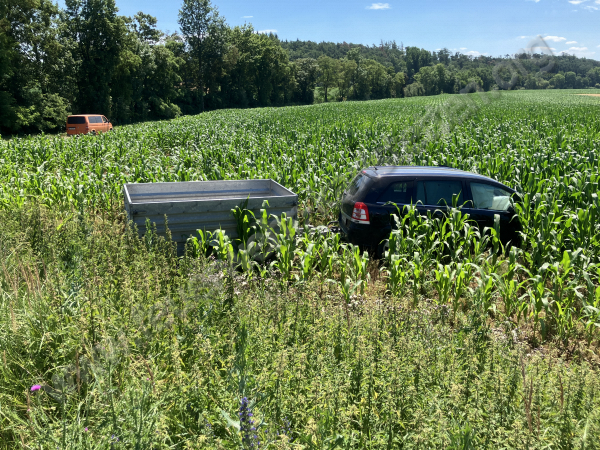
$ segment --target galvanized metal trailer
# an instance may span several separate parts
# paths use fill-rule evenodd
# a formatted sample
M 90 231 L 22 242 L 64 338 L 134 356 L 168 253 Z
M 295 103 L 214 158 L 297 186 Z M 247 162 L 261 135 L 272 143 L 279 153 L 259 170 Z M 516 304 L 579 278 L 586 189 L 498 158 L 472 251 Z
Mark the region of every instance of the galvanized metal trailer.
M 177 242 L 178 253 L 182 254 L 186 240 L 200 229 L 211 232 L 220 228 L 231 238 L 237 238 L 237 225 L 231 210 L 248 200 L 247 209 L 253 211 L 257 218 L 265 200 L 269 202 L 268 213 L 279 216 L 284 212 L 290 217 L 297 218 L 298 196 L 271 179 L 265 180 L 230 180 L 152 183 L 130 183 L 124 185 L 124 202 L 128 218 L 136 224 L 140 233 L 144 234 L 146 230 L 146 218 L 156 225 L 158 234 L 164 236 L 166 232 L 164 216 L 167 216 L 169 228 L 173 241 Z

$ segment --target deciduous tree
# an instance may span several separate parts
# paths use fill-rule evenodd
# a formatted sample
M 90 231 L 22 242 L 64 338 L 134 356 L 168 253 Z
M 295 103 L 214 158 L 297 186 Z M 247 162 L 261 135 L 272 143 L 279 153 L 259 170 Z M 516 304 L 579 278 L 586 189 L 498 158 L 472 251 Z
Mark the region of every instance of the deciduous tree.
M 205 77 L 205 71 L 214 58 L 222 56 L 224 48 L 224 36 L 225 28 L 224 19 L 220 17 L 217 9 L 211 4 L 210 0 L 184 0 L 183 6 L 179 13 L 179 23 L 182 34 L 188 46 L 196 64 L 196 87 L 200 92 L 200 111 L 204 111 Z
M 321 55 L 317 61 L 319 69 L 319 76 L 318 80 L 324 90 L 325 102 L 329 101 L 328 100 L 328 90 L 337 84 L 340 73 L 340 61 L 329 57 L 325 55 Z

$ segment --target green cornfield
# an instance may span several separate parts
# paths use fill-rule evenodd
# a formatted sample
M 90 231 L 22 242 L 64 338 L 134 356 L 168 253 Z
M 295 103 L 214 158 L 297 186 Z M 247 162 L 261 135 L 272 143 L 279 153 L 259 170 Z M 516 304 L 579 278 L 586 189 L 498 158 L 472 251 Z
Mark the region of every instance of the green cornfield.
M 76 137 L 40 136 L 0 141 L 0 448 L 160 449 L 225 448 L 371 449 L 418 448 L 600 448 L 600 201 L 600 98 L 580 95 L 590 91 L 516 91 L 246 110 L 222 110 L 174 120 L 121 127 L 106 135 Z M 502 249 L 498 229 L 480 230 L 457 205 L 440 218 L 421 217 L 411 207 L 398 216 L 382 261 L 328 232 L 325 225 L 338 217 L 341 192 L 360 169 L 374 164 L 445 165 L 486 175 L 518 190 L 524 201 L 516 206 L 524 229 L 521 248 Z M 239 239 L 233 239 L 216 229 L 190 238 L 185 255 L 179 257 L 169 239 L 156 236 L 151 223 L 141 236 L 125 220 L 122 193 L 123 183 L 271 178 L 300 195 L 299 220 L 269 217 L 268 206 L 255 218 L 241 207 L 231 212 L 238 218 Z

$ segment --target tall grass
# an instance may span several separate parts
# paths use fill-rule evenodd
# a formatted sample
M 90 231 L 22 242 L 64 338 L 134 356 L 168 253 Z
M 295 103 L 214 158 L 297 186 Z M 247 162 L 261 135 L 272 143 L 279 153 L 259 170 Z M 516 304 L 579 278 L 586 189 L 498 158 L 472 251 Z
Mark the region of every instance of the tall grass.
M 320 295 L 320 276 L 284 285 L 272 278 L 251 280 L 229 269 L 227 263 L 192 257 L 176 259 L 173 246 L 160 237 L 148 244 L 126 228 L 119 213 L 88 214 L 63 221 L 64 214 L 44 208 L 21 208 L 0 214 L 3 269 L 0 323 L 1 380 L 0 391 L 0 448 L 251 448 L 429 448 L 433 447 L 466 448 L 499 447 L 522 448 L 598 448 L 600 431 L 599 379 L 595 367 L 579 358 L 578 363 L 533 350 L 492 328 L 483 308 L 458 309 L 453 323 L 447 310 L 424 298 L 416 310 L 411 298 L 359 296 L 347 303 L 339 290 L 326 286 Z M 347 250 L 348 271 L 357 276 L 354 250 Z M 366 294 L 378 289 L 375 281 L 367 279 Z

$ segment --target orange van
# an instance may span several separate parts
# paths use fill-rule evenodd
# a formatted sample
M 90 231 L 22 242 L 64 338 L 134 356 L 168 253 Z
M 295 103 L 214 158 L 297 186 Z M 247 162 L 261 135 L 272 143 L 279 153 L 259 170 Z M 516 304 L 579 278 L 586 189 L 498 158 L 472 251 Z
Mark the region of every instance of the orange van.
M 84 115 L 74 115 L 68 116 L 66 125 L 67 131 L 67 135 L 88 134 L 95 134 L 107 132 L 113 130 L 113 126 L 104 115 L 86 114 Z

